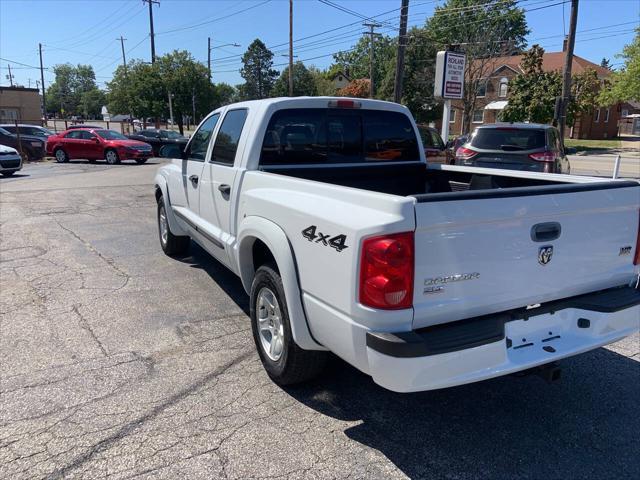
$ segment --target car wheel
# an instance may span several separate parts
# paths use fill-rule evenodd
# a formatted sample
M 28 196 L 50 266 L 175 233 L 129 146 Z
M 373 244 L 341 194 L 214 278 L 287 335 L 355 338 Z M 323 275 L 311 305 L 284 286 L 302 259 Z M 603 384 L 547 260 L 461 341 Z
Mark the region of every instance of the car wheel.
M 301 349 L 295 342 L 292 336 L 283 284 L 275 264 L 267 264 L 259 267 L 252 283 L 250 297 L 250 313 L 253 336 L 260 358 L 265 369 L 272 380 L 279 385 L 288 385 L 303 382 L 316 376 L 323 370 L 327 357 L 327 352 L 306 350 Z
M 59 148 L 55 150 L 54 155 L 57 163 L 64 163 L 68 161 L 69 160 L 68 156 L 64 150 L 60 148 Z
M 165 204 L 162 196 L 158 199 L 157 217 L 158 221 L 159 237 L 162 250 L 166 255 L 171 256 L 182 254 L 188 250 L 190 243 L 190 238 L 187 236 L 178 236 L 173 234 L 170 229 L 169 226 Z
M 107 149 L 105 153 L 105 158 L 106 162 L 110 165 L 115 165 L 121 162 L 118 155 L 116 151 L 111 149 Z
M 141 165 L 142 164 L 146 163 L 148 159 L 136 159 L 136 162 Z
M 1 174 L 5 177 L 9 177 L 13 175 L 14 175 L 15 171 L 10 171 L 6 172 L 1 172 Z

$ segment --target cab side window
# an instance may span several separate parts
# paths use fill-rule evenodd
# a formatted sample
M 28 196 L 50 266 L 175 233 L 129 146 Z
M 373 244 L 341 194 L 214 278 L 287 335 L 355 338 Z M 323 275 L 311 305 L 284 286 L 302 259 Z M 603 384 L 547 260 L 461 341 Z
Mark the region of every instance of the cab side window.
M 82 133 L 84 133 L 80 130 L 73 130 L 66 134 L 64 138 L 73 139 L 81 139 L 82 137 Z
M 214 114 L 207 119 L 194 134 L 188 147 L 188 154 L 187 158 L 190 160 L 200 161 L 204 161 L 206 156 L 209 143 L 210 143 L 213 131 L 219 119 L 219 114 Z
M 211 161 L 232 166 L 234 163 L 240 137 L 247 115 L 247 109 L 230 110 L 226 114 L 216 138 Z

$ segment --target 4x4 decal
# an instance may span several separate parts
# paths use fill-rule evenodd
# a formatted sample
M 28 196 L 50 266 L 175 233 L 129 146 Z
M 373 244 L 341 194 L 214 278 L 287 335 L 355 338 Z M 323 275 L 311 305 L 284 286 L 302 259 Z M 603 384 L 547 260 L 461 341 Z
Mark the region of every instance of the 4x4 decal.
M 313 225 L 304 229 L 302 232 L 303 237 L 311 242 L 318 243 L 334 248 L 338 253 L 349 247 L 345 244 L 347 238 L 345 234 L 341 234 L 331 237 L 331 234 L 327 234 L 317 231 L 317 226 Z

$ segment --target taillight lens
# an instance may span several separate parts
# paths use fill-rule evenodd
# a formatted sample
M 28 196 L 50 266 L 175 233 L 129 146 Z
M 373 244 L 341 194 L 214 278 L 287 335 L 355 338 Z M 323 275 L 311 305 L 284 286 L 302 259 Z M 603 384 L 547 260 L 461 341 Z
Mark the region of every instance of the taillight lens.
M 549 151 L 543 151 L 545 152 L 540 152 L 531 154 L 528 156 L 532 159 L 536 161 L 543 162 L 554 162 L 555 160 L 555 156 L 553 152 Z
M 636 243 L 634 259 L 633 264 L 636 265 L 640 265 L 640 216 L 639 214 L 638 231 Z
M 397 234 L 369 238 L 364 241 L 361 255 L 359 300 L 363 305 L 375 308 L 386 309 L 397 309 L 412 308 L 414 273 L 414 232 L 406 232 Z
M 477 155 L 477 152 L 465 147 L 459 147 L 457 150 L 455 155 L 457 159 L 462 160 L 468 160 Z

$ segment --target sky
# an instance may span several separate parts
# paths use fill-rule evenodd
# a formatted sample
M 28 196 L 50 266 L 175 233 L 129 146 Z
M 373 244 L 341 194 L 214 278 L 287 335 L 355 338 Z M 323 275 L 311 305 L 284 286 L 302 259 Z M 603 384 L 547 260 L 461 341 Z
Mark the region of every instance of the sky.
M 40 77 L 38 44 L 42 42 L 46 86 L 55 79 L 50 67 L 59 63 L 90 64 L 94 67 L 99 87 L 105 88 L 115 68 L 122 62 L 120 36 L 124 37 L 127 60 L 135 58 L 150 61 L 150 50 L 148 5 L 139 0 L 0 0 L 0 85 L 9 85 L 7 64 L 11 64 L 14 83 L 35 87 Z M 260 38 L 274 53 L 274 65 L 279 71 L 287 65 L 289 6 L 288 0 L 159 0 L 160 4 L 153 7 L 156 52 L 158 56 L 176 49 L 187 49 L 197 60 L 207 64 L 207 37 L 212 37 L 213 81 L 234 84 L 242 83 L 239 73 L 241 55 L 255 38 Z M 332 63 L 332 53 L 348 49 L 355 44 L 364 30 L 360 17 L 314 0 L 294 0 L 294 54 L 306 64 L 324 68 Z M 621 60 L 614 57 L 633 39 L 633 28 L 640 24 L 640 0 L 580 0 L 575 54 L 599 64 L 604 56 L 619 68 Z M 518 5 L 525 9 L 529 28 L 528 44 L 539 43 L 548 51 L 561 51 L 564 34 L 568 31 L 570 0 L 521 0 Z M 332 0 L 337 4 L 365 16 L 372 16 L 385 24 L 377 31 L 393 34 L 399 18 L 400 0 Z M 435 6 L 443 4 L 443 0 L 410 0 L 409 25 L 422 25 L 433 13 Z

